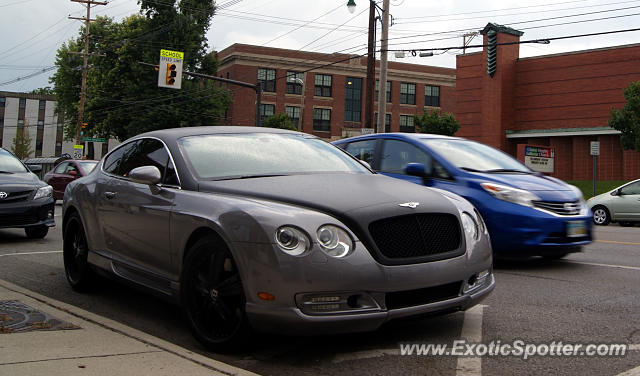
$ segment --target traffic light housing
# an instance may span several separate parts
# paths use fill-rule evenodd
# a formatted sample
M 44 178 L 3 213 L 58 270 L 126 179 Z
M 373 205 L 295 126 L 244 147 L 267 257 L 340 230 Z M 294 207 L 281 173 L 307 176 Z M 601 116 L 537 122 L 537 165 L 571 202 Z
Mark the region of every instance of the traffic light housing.
M 487 72 L 492 78 L 495 73 L 497 69 L 497 33 L 494 29 L 487 32 Z
M 175 84 L 177 73 L 176 68 L 177 70 L 177 68 L 176 64 L 172 63 L 167 63 L 166 78 L 166 85 L 171 86 Z

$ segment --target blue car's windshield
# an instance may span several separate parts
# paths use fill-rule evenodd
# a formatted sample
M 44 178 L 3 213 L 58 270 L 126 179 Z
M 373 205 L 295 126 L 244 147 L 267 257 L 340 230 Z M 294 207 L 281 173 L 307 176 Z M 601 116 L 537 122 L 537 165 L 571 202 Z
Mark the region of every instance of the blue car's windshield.
M 336 147 L 320 139 L 306 135 L 290 134 L 256 133 L 220 134 L 182 137 L 179 141 L 180 148 L 196 174 L 201 179 L 223 179 L 244 178 L 311 173 L 341 172 L 370 173 L 364 166 Z
M 500 172 L 533 173 L 530 169 L 512 157 L 498 150 L 486 145 L 468 140 L 454 139 L 426 139 L 421 141 L 423 142 L 445 159 L 457 167 L 468 171 L 477 172 L 500 173 Z

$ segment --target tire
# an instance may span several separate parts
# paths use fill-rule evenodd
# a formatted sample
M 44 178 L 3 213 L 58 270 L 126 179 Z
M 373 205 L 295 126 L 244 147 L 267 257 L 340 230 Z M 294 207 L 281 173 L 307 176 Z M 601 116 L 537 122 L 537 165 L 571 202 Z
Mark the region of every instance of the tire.
M 594 216 L 593 218 L 594 224 L 599 225 L 605 226 L 609 224 L 611 220 L 611 217 L 609 212 L 607 208 L 603 206 L 599 205 L 600 206 L 596 206 L 592 209 Z
M 48 234 L 49 228 L 45 225 L 40 225 L 36 226 L 28 227 L 24 228 L 26 236 L 31 239 L 42 239 Z
M 190 249 L 184 263 L 181 278 L 181 298 L 183 311 L 194 336 L 207 348 L 216 351 L 223 352 L 234 351 L 244 344 L 250 332 L 250 329 L 245 310 L 246 300 L 240 275 L 232 256 L 227 247 L 217 238 L 213 236 L 208 236 L 196 242 Z
M 65 275 L 69 284 L 75 291 L 84 292 L 90 291 L 95 285 L 96 276 L 88 261 L 88 246 L 84 229 L 81 219 L 77 213 L 72 213 L 66 222 L 63 243 L 63 258 L 65 270 Z

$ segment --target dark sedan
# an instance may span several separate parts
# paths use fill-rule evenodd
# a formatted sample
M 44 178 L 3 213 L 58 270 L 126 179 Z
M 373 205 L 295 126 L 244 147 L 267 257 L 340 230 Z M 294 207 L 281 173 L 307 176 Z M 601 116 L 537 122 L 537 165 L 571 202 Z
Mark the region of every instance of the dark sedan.
M 11 153 L 0 147 L 0 228 L 24 228 L 27 237 L 38 239 L 43 238 L 47 235 L 49 227 L 54 226 L 54 201 L 52 197 L 52 188 L 41 180 L 34 174 L 17 158 Z
M 63 204 L 63 256 L 67 279 L 75 290 L 90 290 L 97 270 L 144 287 L 181 305 L 195 337 L 210 348 L 228 349 L 243 342 L 251 328 L 282 333 L 332 333 L 374 330 L 389 320 L 425 314 L 465 310 L 483 300 L 494 288 L 491 249 L 487 231 L 481 216 L 468 201 L 452 193 L 429 189 L 374 173 L 345 152 L 314 136 L 280 129 L 243 127 L 201 127 L 163 130 L 143 134 L 124 142 L 104 157 L 93 173 L 68 185 Z
M 73 181 L 87 175 L 94 169 L 98 162 L 95 160 L 76 160 L 70 159 L 59 163 L 55 168 L 46 174 L 43 178 L 44 181 L 53 187 L 53 196 L 55 200 L 59 200 L 63 199 L 64 192 L 68 184 Z

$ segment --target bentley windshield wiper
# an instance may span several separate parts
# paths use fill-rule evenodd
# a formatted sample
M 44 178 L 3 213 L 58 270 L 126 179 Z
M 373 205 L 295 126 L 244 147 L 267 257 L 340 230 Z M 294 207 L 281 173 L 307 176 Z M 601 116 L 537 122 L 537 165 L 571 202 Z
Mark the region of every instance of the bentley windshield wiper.
M 224 178 L 216 179 L 214 180 L 232 180 L 245 179 L 258 178 L 271 177 L 288 176 L 285 174 L 257 174 L 253 175 L 250 175 L 232 176 Z

